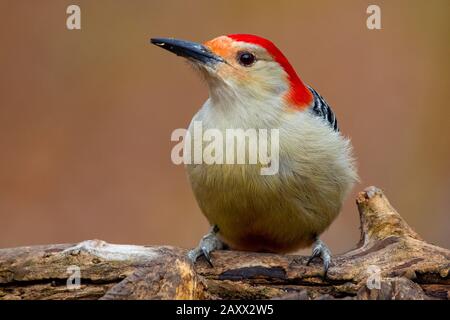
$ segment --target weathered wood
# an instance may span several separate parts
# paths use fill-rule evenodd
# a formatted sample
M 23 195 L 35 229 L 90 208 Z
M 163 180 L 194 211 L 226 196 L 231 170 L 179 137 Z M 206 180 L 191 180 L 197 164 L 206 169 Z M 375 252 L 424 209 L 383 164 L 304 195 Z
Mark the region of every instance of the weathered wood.
M 212 269 L 202 258 L 194 267 L 186 258 L 187 250 L 173 247 L 119 245 L 109 244 L 99 240 L 89 240 L 76 245 L 66 244 L 0 249 L 0 299 L 228 299 L 232 298 L 277 299 L 450 299 L 450 251 L 426 242 L 408 226 L 379 189 L 372 187 L 360 193 L 357 200 L 361 223 L 361 239 L 356 249 L 334 257 L 326 279 L 322 279 L 322 268 L 319 261 L 306 267 L 307 257 L 246 252 L 220 251 L 212 253 L 214 264 Z M 80 267 L 81 286 L 74 289 L 67 286 L 68 270 L 70 266 Z

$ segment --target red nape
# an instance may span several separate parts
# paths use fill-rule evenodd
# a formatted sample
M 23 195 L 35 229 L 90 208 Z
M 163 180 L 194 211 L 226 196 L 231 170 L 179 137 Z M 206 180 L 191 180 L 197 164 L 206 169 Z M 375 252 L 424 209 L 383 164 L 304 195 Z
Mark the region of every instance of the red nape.
M 300 79 L 292 66 L 288 60 L 278 48 L 270 41 L 261 37 L 255 35 L 247 34 L 232 34 L 227 36 L 234 40 L 253 44 L 258 45 L 266 49 L 268 53 L 272 56 L 274 60 L 280 64 L 288 75 L 288 79 L 290 83 L 291 89 L 290 87 L 289 97 L 290 101 L 296 106 L 300 107 L 305 107 L 311 103 L 312 99 L 312 95 L 308 88 L 306 87 Z

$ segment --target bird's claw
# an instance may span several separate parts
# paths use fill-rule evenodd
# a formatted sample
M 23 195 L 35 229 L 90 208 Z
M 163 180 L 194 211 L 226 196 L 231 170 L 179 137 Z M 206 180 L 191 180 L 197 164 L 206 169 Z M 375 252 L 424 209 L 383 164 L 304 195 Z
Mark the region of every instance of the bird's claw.
M 209 265 L 213 268 L 213 265 L 210 253 L 215 250 L 221 250 L 224 246 L 223 242 L 217 237 L 218 227 L 214 226 L 209 233 L 203 236 L 198 246 L 188 252 L 188 257 L 194 264 L 200 256 L 204 256 Z
M 324 272 L 324 278 L 328 277 L 327 276 L 327 274 L 331 261 L 331 253 L 328 247 L 319 239 L 318 239 L 314 242 L 313 247 L 313 249 L 312 254 L 308 260 L 306 265 L 309 265 L 314 258 L 319 257 L 321 258 L 323 262 Z

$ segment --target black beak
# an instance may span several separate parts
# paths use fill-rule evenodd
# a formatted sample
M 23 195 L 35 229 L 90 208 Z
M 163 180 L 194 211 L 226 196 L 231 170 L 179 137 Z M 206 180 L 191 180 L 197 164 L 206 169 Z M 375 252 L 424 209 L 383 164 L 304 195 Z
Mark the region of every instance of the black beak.
M 224 61 L 221 57 L 215 54 L 203 45 L 193 42 L 168 38 L 154 38 L 150 39 L 151 43 L 176 54 L 176 55 L 195 60 L 204 64 L 209 64 L 209 65 Z

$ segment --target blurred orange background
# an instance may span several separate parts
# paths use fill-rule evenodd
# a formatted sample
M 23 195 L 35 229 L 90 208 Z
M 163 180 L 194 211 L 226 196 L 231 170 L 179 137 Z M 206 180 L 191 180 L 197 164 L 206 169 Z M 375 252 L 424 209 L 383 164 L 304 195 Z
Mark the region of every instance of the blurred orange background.
M 450 1 L 362 1 L 358 0 L 330 1 L 70 1 L 53 0 L 27 1 L 1 0 L 0 8 L 0 247 L 72 242 L 95 238 L 117 243 L 162 244 L 193 247 L 209 227 L 197 206 L 182 166 L 172 165 L 170 135 L 174 129 L 186 127 L 193 115 L 207 97 L 207 89 L 182 59 L 149 44 L 149 37 L 172 37 L 202 42 L 222 34 L 237 33 L 252 33 L 269 38 L 285 53 L 303 80 L 321 93 L 332 106 L 338 117 L 342 132 L 352 138 L 362 180 L 347 201 L 342 213 L 325 234 L 323 238 L 335 253 L 351 249 L 359 240 L 359 218 L 354 202 L 357 192 L 372 184 L 384 189 L 392 203 L 413 228 L 428 241 L 450 248 L 449 218 L 450 198 L 450 89 Z M 70 3 L 81 6 L 81 30 L 66 30 L 66 8 Z M 382 30 L 368 30 L 366 9 L 370 3 L 381 6 Z

